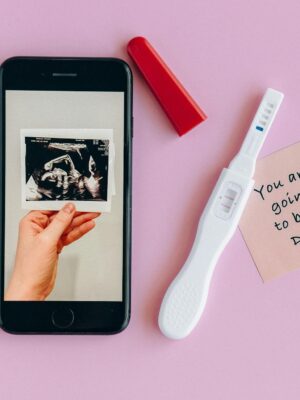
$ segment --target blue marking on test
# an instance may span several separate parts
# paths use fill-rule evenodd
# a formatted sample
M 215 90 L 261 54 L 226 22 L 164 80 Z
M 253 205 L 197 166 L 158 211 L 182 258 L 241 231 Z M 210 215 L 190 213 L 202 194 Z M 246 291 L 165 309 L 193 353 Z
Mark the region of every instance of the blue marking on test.
M 263 128 L 260 126 L 256 126 L 256 130 L 263 131 Z

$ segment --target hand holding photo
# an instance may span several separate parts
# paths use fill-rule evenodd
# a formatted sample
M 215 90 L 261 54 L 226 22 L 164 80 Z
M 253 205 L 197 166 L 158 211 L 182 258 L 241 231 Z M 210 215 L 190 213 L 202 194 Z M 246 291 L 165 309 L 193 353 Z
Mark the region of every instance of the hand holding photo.
M 86 211 L 109 212 L 111 205 L 111 197 L 114 191 L 113 162 L 114 164 L 113 133 L 111 129 L 21 129 L 21 160 L 22 169 L 21 173 L 22 185 L 22 205 L 24 209 L 47 210 L 59 210 L 65 203 L 73 201 L 78 211 Z
M 76 211 L 74 204 L 68 203 L 59 212 L 51 211 L 31 211 L 21 219 L 19 226 L 19 231 L 18 242 L 15 259 L 14 269 L 5 293 L 5 300 L 16 301 L 35 301 L 46 300 L 55 287 L 59 257 L 65 247 L 79 240 L 95 227 L 95 219 L 99 217 L 101 213 L 94 213 L 90 212 L 84 213 Z M 43 236 L 46 240 L 40 240 Z

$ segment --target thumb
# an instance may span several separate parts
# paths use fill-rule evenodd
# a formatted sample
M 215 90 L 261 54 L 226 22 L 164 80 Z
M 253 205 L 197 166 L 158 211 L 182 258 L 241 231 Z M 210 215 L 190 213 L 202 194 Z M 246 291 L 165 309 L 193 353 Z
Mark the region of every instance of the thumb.
M 75 206 L 71 203 L 67 203 L 56 215 L 48 226 L 43 232 L 42 234 L 43 236 L 47 236 L 50 240 L 57 241 L 58 241 L 66 229 L 70 224 L 72 220 L 75 213 Z

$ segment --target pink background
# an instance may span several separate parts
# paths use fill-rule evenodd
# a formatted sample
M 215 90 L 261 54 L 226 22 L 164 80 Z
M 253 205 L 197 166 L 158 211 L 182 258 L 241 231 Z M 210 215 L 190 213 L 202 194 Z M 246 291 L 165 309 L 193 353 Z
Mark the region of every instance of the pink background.
M 300 386 L 300 270 L 264 285 L 238 231 L 222 256 L 215 273 L 206 311 L 197 329 L 185 341 L 173 342 L 162 337 L 157 327 L 157 314 L 162 297 L 168 285 L 185 260 L 193 240 L 198 218 L 220 171 L 237 151 L 265 87 L 271 86 L 284 92 L 286 97 L 275 124 L 263 150 L 264 155 L 299 140 L 300 70 L 299 36 L 300 1 L 181 0 L 146 1 L 130 0 L 75 1 L 1 0 L 1 61 L 13 55 L 116 56 L 128 59 L 124 47 L 131 36 L 142 35 L 148 37 L 209 116 L 207 121 L 184 137 L 179 139 L 157 103 L 135 70 L 134 104 L 135 124 L 134 155 L 134 182 L 132 319 L 129 328 L 120 335 L 111 337 L 83 336 L 14 336 L 0 332 L 0 398 L 6 400 L 64 399 L 147 400 L 158 399 L 253 400 L 299 399 Z

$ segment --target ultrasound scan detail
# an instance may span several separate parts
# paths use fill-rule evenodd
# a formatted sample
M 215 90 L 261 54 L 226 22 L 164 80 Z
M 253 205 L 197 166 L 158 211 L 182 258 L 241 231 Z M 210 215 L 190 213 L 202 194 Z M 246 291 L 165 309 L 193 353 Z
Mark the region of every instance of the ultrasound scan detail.
M 55 138 L 33 137 L 25 137 L 25 146 L 26 150 L 25 163 L 26 185 L 26 201 L 60 200 L 85 201 L 107 201 L 109 154 L 109 140 Z

